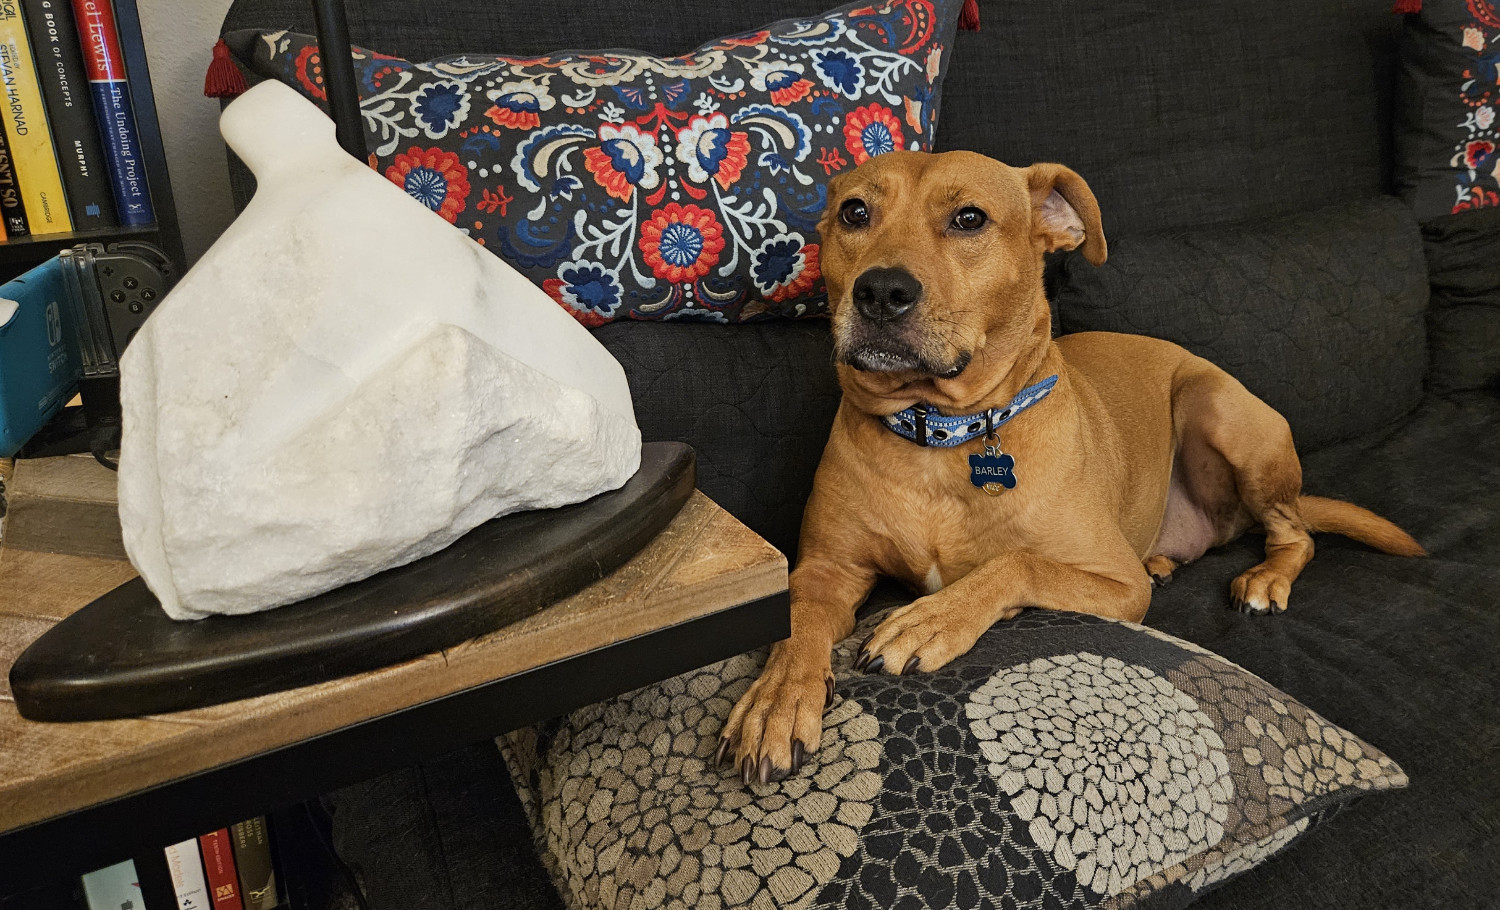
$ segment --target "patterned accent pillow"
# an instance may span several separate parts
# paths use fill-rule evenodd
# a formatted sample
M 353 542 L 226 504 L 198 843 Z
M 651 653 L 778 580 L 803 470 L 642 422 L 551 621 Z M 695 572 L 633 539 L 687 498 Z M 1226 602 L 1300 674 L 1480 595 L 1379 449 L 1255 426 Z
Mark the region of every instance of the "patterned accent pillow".
M 1424 0 L 1420 12 L 1405 16 L 1398 78 L 1396 181 L 1401 194 L 1423 222 L 1438 216 L 1479 208 L 1500 206 L 1500 65 L 1500 4 L 1493 0 Z
M 826 309 L 816 231 L 830 177 L 888 150 L 931 148 L 941 88 L 961 0 L 896 0 L 846 5 L 814 19 L 782 21 L 756 31 L 714 41 L 678 58 L 655 58 L 634 51 L 564 52 L 533 58 L 461 55 L 418 64 L 356 48 L 355 63 L 372 166 L 533 280 L 586 326 L 623 318 L 741 322 L 761 317 L 818 315 Z M 327 104 L 315 38 L 283 31 L 233 32 L 225 38 L 254 73 L 284 81 L 314 101 Z
M 799 775 L 769 786 L 744 787 L 736 774 L 711 766 L 723 719 L 760 670 L 765 651 L 737 657 L 499 739 L 545 860 L 569 906 L 873 908 L 1177 907 L 1286 848 L 1323 818 L 1363 793 L 1406 786 L 1406 775 L 1389 758 L 1250 673 L 1201 648 L 1143 627 L 1083 615 L 1032 611 L 987 633 L 969 654 L 934 673 L 900 677 L 853 672 L 853 651 L 881 617 L 869 616 L 834 655 L 839 696 L 826 715 L 822 746 Z

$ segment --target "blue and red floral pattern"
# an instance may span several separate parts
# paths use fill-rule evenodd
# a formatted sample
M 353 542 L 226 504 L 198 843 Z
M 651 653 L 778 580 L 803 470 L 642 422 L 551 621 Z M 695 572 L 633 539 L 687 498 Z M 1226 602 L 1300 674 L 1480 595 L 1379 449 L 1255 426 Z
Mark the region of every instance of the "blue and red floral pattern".
M 1465 116 L 1457 126 L 1461 132 L 1450 163 L 1457 175 L 1453 212 L 1476 208 L 1500 206 L 1500 124 L 1496 124 L 1500 101 L 1500 6 L 1493 0 L 1465 0 L 1471 20 L 1462 26 L 1461 44 L 1467 55 L 1460 90 Z
M 355 63 L 372 167 L 532 279 L 583 324 L 593 326 L 621 318 L 738 322 L 775 316 L 817 315 L 827 311 L 816 228 L 831 177 L 885 151 L 930 149 L 935 129 L 939 91 L 962 0 L 887 0 L 843 6 L 820 17 L 780 22 L 751 33 L 720 39 L 681 57 L 655 58 L 628 51 L 572 52 L 532 58 L 456 56 L 418 64 L 356 48 Z M 320 55 L 313 37 L 278 30 L 229 44 L 255 47 L 251 70 L 287 83 L 321 105 L 326 99 Z

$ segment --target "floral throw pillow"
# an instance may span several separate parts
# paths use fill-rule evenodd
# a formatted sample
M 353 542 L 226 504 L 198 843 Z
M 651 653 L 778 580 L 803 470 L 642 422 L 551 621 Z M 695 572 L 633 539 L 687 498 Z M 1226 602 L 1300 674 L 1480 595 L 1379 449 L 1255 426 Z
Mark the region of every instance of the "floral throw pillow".
M 1397 111 L 1397 184 L 1404 199 L 1412 205 L 1420 221 L 1474 209 L 1500 207 L 1500 63 L 1500 3 L 1495 0 L 1423 0 L 1420 12 L 1405 16 L 1400 56 Z
M 419 64 L 356 48 L 355 65 L 371 165 L 438 214 L 523 272 L 586 326 L 623 318 L 741 322 L 761 317 L 817 315 L 826 309 L 816 229 L 830 177 L 884 151 L 929 149 L 961 0 L 898 0 L 847 5 L 817 18 L 779 22 L 759 30 L 714 41 L 680 57 L 656 58 L 632 51 L 564 52 L 529 58 L 467 54 Z M 319 52 L 313 37 L 279 30 L 225 35 L 243 63 L 262 76 L 282 80 L 316 102 L 327 103 Z
M 712 764 L 724 718 L 758 673 L 766 651 L 738 656 L 498 740 L 546 862 L 568 906 L 695 908 L 905 908 L 1182 907 L 1203 892 L 1275 855 L 1351 800 L 1369 792 L 1406 786 L 1406 775 L 1384 754 L 1241 668 L 1201 648 L 1146 628 L 1084 615 L 1032 611 L 987 633 L 970 653 L 936 672 L 908 676 L 868 675 L 851 669 L 857 645 L 884 616 L 872 615 L 834 653 L 837 694 L 826 715 L 822 745 L 799 774 L 767 786 L 744 787 L 736 773 Z

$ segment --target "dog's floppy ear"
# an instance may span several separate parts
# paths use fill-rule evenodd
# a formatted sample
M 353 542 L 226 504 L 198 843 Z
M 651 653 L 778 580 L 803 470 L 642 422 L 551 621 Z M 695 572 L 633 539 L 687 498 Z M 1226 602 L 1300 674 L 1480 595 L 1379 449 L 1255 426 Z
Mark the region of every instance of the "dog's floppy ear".
M 1083 178 L 1066 166 L 1050 163 L 1037 163 L 1025 169 L 1032 202 L 1034 231 L 1042 238 L 1047 251 L 1070 250 L 1081 247 L 1086 260 L 1095 265 L 1101 265 L 1107 259 L 1107 247 L 1097 201 Z

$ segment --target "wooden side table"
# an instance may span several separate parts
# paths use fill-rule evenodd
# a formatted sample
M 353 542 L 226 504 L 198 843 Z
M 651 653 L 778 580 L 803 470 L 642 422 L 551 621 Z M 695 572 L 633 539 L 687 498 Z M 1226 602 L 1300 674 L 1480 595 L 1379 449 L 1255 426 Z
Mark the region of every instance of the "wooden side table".
M 524 621 L 441 652 L 370 673 L 207 708 L 128 720 L 42 724 L 19 717 L 5 680 L 0 678 L 0 884 L 8 893 L 135 857 L 161 857 L 161 847 L 502 733 L 783 638 L 789 633 L 786 558 L 696 491 L 678 516 L 651 544 L 611 575 Z M 0 666 L 8 671 L 17 654 L 54 623 L 136 573 L 124 561 L 0 547 Z

